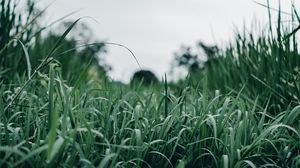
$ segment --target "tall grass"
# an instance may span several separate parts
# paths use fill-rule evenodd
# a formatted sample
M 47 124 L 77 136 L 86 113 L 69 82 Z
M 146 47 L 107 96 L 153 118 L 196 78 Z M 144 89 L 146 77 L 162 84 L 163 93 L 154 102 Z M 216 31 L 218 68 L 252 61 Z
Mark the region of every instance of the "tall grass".
M 201 91 L 186 87 L 181 92 L 169 91 L 167 100 L 164 89 L 154 87 L 149 90 L 142 89 L 134 91 L 128 87 L 120 88 L 116 85 L 81 84 L 78 89 L 74 90 L 70 87 L 64 84 L 58 67 L 50 66 L 50 75 L 45 74 L 34 80 L 35 86 L 26 88 L 19 99 L 18 105 L 14 105 L 7 114 L 2 114 L 1 121 L 1 166 L 18 167 L 30 166 L 39 167 L 49 166 L 70 167 L 76 166 L 101 167 L 175 167 L 179 165 L 189 167 L 242 167 L 257 166 L 298 167 L 300 163 L 299 153 L 300 147 L 299 117 L 300 111 L 299 105 L 285 110 L 273 117 L 267 107 L 258 107 L 257 102 L 250 104 L 240 96 L 226 95 L 217 95 L 206 98 Z M 42 90 L 34 94 L 34 90 Z
M 11 75 L 14 75 L 16 71 L 20 71 L 19 66 L 22 66 L 22 63 L 26 61 L 24 52 L 23 51 L 24 46 L 22 47 L 17 47 L 18 41 L 24 44 L 29 43 L 32 39 L 34 31 L 37 27 L 37 22 L 38 18 L 42 15 L 44 11 L 38 12 L 35 7 L 35 3 L 30 0 L 27 1 L 26 11 L 19 11 L 17 7 L 18 7 L 18 2 L 15 0 L 1 0 L 0 5 L 0 49 L 0 74 L 2 78 L 7 78 Z
M 29 68 L 32 63 L 30 58 L 23 74 L 15 72 L 9 83 L 4 85 L 1 80 L 0 95 L 0 167 L 179 167 L 300 167 L 300 107 L 297 103 L 298 72 L 294 72 L 297 66 L 298 52 L 289 49 L 289 42 L 261 37 L 258 41 L 241 37 L 237 39 L 236 47 L 232 47 L 226 50 L 226 56 L 220 57 L 210 64 L 219 66 L 209 66 L 202 82 L 195 87 L 191 82 L 191 77 L 174 86 L 170 84 L 165 76 L 163 84 L 151 85 L 146 87 L 139 85 L 133 86 L 119 85 L 105 78 L 103 81 L 82 78 L 88 73 L 89 64 L 85 65 L 77 79 L 72 84 L 66 78 L 64 68 L 55 57 L 66 37 L 79 20 L 70 25 L 61 36 L 57 38 L 40 63 Z M 33 53 L 38 54 L 37 50 L 28 50 L 23 40 L 19 40 L 22 51 L 26 57 L 32 58 Z M 222 89 L 223 93 L 218 91 L 212 94 L 213 89 Z M 274 113 L 274 106 L 282 107 Z
M 290 26 L 291 30 L 286 28 L 281 21 L 281 12 L 279 7 L 276 30 L 270 25 L 270 30 L 262 33 L 257 37 L 250 32 L 250 33 L 237 34 L 234 42 L 229 45 L 225 50 L 215 53 L 214 57 L 207 62 L 205 67 L 208 78 L 209 86 L 212 90 L 219 89 L 225 92 L 233 90 L 239 90 L 244 87 L 243 94 L 252 99 L 258 98 L 260 105 L 265 105 L 268 103 L 272 105 L 272 110 L 275 114 L 282 111 L 290 105 L 294 106 L 299 104 L 300 96 L 299 78 L 300 56 L 298 49 L 298 44 L 296 40 L 296 34 L 300 26 L 300 20 L 295 8 L 292 12 L 292 22 Z M 296 23 L 298 28 L 293 25 Z M 276 36 L 273 32 L 277 32 Z M 293 19 L 298 17 L 298 20 Z

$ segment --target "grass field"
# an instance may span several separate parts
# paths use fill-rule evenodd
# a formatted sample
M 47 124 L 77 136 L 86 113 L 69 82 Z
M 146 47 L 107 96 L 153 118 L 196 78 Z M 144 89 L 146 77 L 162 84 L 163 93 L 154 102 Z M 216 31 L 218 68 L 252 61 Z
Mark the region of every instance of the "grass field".
M 280 10 L 278 16 L 276 33 L 268 31 L 255 40 L 251 34 L 237 36 L 236 41 L 226 49 L 217 53 L 205 66 L 200 76 L 196 78 L 191 75 L 179 82 L 168 82 L 167 76 L 158 84 L 144 86 L 137 83 L 133 85 L 121 85 L 105 77 L 91 75 L 95 70 L 89 58 L 74 75 L 58 58 L 64 52 L 74 51 L 73 44 L 67 49 L 66 37 L 80 19 L 68 25 L 65 31 L 51 43 L 41 43 L 36 39 L 39 32 L 45 29 L 34 24 L 40 13 L 28 12 L 28 17 L 18 22 L 18 13 L 5 1 L 1 0 L 0 38 L 0 76 L 0 167 L 154 167 L 217 167 L 221 168 L 256 167 L 300 167 L 300 57 L 297 46 L 296 34 L 300 27 L 291 27 L 291 31 L 287 31 L 281 24 Z M 299 26 L 300 19 L 294 8 L 292 18 Z M 70 66 L 77 66 L 76 62 Z

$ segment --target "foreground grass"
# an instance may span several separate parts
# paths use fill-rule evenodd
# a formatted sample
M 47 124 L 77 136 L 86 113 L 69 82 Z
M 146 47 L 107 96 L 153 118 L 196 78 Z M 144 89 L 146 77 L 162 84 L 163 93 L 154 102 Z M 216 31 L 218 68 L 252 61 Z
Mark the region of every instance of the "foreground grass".
M 268 107 L 261 107 L 254 102 L 250 103 L 241 98 L 239 94 L 219 95 L 218 90 L 214 96 L 208 96 L 206 91 L 182 85 L 180 90 L 172 89 L 166 86 L 152 86 L 148 88 L 130 88 L 117 85 L 107 82 L 93 82 L 73 87 L 67 86 L 61 77 L 59 68 L 51 65 L 48 73 L 42 74 L 32 81 L 32 85 L 23 90 L 18 100 L 3 114 L 4 104 L 0 103 L 1 112 L 0 123 L 0 167 L 132 167 L 300 167 L 300 125 L 299 120 L 300 106 L 288 108 L 274 117 L 267 111 Z M 9 101 L 17 91 L 17 87 L 9 86 L 1 87 L 0 95 Z M 25 78 L 20 77 L 19 81 L 15 85 L 24 85 Z
M 295 38 L 295 28 L 289 36 L 282 34 L 279 15 L 277 33 L 278 38 L 263 36 L 256 41 L 251 37 L 239 37 L 236 42 L 236 47 L 232 46 L 206 63 L 204 78 L 189 78 L 173 85 L 167 83 L 143 87 L 138 85 L 125 86 L 103 79 L 89 77 L 91 62 L 85 64 L 81 61 L 76 64 L 61 64 L 57 61 L 63 53 L 74 51 L 75 43 L 69 50 L 61 47 L 67 42 L 66 37 L 80 19 L 72 23 L 61 36 L 54 38 L 55 44 L 45 46 L 37 41 L 33 47 L 40 46 L 35 50 L 28 50 L 29 41 L 34 39 L 36 33 L 30 34 L 33 29 L 25 25 L 19 33 L 16 27 L 15 11 L 10 9 L 10 0 L 1 2 L 1 25 L 8 31 L 2 33 L 0 78 L 0 167 L 180 167 L 300 167 L 300 133 L 299 76 L 299 55 Z M 70 71 L 82 65 L 75 75 Z M 294 39 L 290 42 L 283 40 L 290 36 Z M 26 20 L 31 25 L 38 17 L 33 17 L 32 21 Z M 15 32 L 15 36 L 5 36 Z M 300 20 L 295 10 L 295 16 Z M 28 31 L 30 35 L 23 35 Z M 35 59 L 42 57 L 42 61 Z M 46 51 L 40 48 L 51 49 Z M 15 49 L 18 43 L 20 47 Z

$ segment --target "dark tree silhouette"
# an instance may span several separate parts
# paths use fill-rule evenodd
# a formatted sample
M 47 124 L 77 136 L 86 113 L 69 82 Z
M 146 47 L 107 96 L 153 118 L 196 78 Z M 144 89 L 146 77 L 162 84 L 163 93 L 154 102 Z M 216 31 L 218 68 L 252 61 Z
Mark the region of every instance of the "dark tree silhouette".
M 147 85 L 145 86 L 152 84 L 158 83 L 158 79 L 153 72 L 152 72 L 148 70 L 140 70 L 136 72 L 135 72 L 132 78 L 131 79 L 131 84 L 140 83 L 143 85 Z
M 190 47 L 187 47 L 183 46 L 182 48 L 181 46 L 181 51 L 177 53 L 175 53 L 175 66 L 181 67 L 185 67 L 189 72 L 195 72 L 200 70 L 201 68 L 201 61 L 199 59 L 197 54 L 193 54 Z
M 206 43 L 200 42 L 199 41 L 198 45 L 204 52 L 207 59 L 206 63 L 205 61 L 205 66 L 211 66 L 212 63 L 216 61 L 218 56 L 219 50 L 219 48 L 218 47 L 214 45 L 210 46 L 205 44 Z
M 205 67 L 210 66 L 212 62 L 213 62 L 217 59 L 219 51 L 219 49 L 218 47 L 213 45 L 213 46 L 206 45 L 205 43 L 201 42 L 200 42 L 196 45 L 204 52 L 203 54 L 207 59 L 206 61 L 202 60 L 199 59 L 199 53 L 193 53 L 191 49 L 191 47 L 182 46 L 180 51 L 175 53 L 175 57 L 173 65 L 173 69 L 177 67 L 183 67 L 187 69 L 190 74 L 195 75 L 201 73 L 204 69 Z

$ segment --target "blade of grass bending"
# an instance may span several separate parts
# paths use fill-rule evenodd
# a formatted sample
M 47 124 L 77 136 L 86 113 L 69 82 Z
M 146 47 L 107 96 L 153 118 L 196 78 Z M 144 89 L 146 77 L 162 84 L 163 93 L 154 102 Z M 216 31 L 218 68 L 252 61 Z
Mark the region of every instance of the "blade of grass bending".
M 36 36 L 46 29 L 49 28 L 57 23 L 61 22 L 62 21 L 66 18 L 73 15 L 74 14 L 80 11 L 78 10 L 76 10 L 67 14 L 62 17 L 61 17 L 58 19 L 54 21 L 48 25 L 43 27 L 30 37 L 30 39 Z
M 111 45 L 118 46 L 124 48 L 128 51 L 129 51 L 131 55 L 132 55 L 140 69 L 142 69 L 140 64 L 137 58 L 133 52 L 127 47 L 124 45 L 118 43 L 108 42 L 101 42 L 99 43 L 92 43 L 81 45 L 75 47 L 70 49 L 58 54 L 57 56 L 58 56 L 74 51 L 78 49 L 79 48 L 81 48 L 91 46 L 100 45 L 98 44 Z
M 265 7 L 269 9 L 270 10 L 279 12 L 278 11 L 278 9 L 270 7 L 269 2 L 269 0 L 267 5 L 254 0 L 253 2 L 263 7 Z M 291 13 L 283 11 L 281 11 L 281 13 L 287 15 L 291 15 Z
M 249 160 L 243 160 L 244 164 L 245 163 L 252 168 L 257 168 L 253 162 Z
M 13 34 L 13 38 L 15 38 L 19 37 L 24 33 L 25 33 L 29 25 L 33 24 L 35 20 L 36 20 L 41 16 L 42 16 L 43 13 L 45 13 L 45 11 L 53 4 L 51 3 L 42 10 L 34 17 L 33 16 L 32 20 L 25 24 L 21 29 L 21 31 L 14 35 Z M 6 44 L 5 45 L 0 51 L 0 53 L 1 55 L 3 51 L 12 43 L 14 39 L 11 40 Z
M 283 41 L 285 41 L 289 38 L 297 33 L 300 29 L 300 25 L 296 28 L 290 33 L 284 37 Z
M 79 48 L 91 46 L 102 44 L 107 45 L 113 45 L 118 46 L 124 48 L 128 51 L 130 52 L 130 53 L 133 57 L 138 65 L 140 69 L 142 69 L 140 64 L 137 58 L 133 52 L 127 47 L 124 45 L 118 43 L 108 42 L 102 42 L 98 43 L 93 43 L 81 45 L 78 46 L 70 49 L 58 54 L 57 56 L 59 56 L 65 54 L 69 52 L 71 52 Z M 91 57 L 90 63 L 89 61 L 88 65 L 85 70 L 80 76 L 84 75 L 88 69 L 89 65 L 90 66 L 92 59 Z M 80 78 L 77 80 L 78 82 L 79 85 L 81 79 Z M 74 88 L 76 88 L 78 87 L 75 87 L 76 86 L 76 82 L 74 87 Z
M 55 44 L 53 48 L 50 51 L 46 57 L 41 64 L 45 62 L 52 56 L 53 56 L 53 55 L 62 42 L 73 28 L 82 18 L 80 18 L 78 19 L 71 24 L 63 34 L 58 40 Z
M 245 156 L 253 150 L 254 150 L 255 147 L 257 147 L 257 144 L 268 136 L 271 135 L 272 132 L 280 128 L 284 128 L 293 132 L 297 135 L 298 138 L 300 138 L 300 135 L 298 131 L 292 127 L 284 124 L 274 124 L 276 125 L 272 125 L 267 128 L 257 137 L 253 140 L 252 144 L 251 144 L 245 148 L 245 152 L 244 150 L 243 155 Z
M 82 19 L 83 18 L 79 18 L 71 24 L 56 43 L 54 47 L 51 50 L 46 57 L 39 65 L 34 71 L 31 75 L 29 79 L 28 79 L 17 93 L 8 104 L 5 108 L 4 111 L 4 112 L 8 112 L 7 111 L 12 104 L 19 96 L 25 88 L 31 81 L 32 79 L 42 67 L 44 67 L 50 63 L 49 58 L 54 54 L 56 50 L 59 46 L 61 43 L 69 33 L 76 24 L 76 23 Z
M 22 41 L 18 40 L 20 39 L 14 39 L 18 42 L 20 43 L 18 44 L 21 44 L 23 51 L 25 55 L 27 66 L 28 79 L 30 79 L 31 73 L 32 68 L 31 67 L 30 59 L 27 48 L 25 46 Z
M 140 64 L 139 63 L 138 59 L 137 58 L 133 52 L 127 47 L 124 45 L 116 43 L 110 42 L 104 42 L 103 44 L 109 45 L 113 45 L 122 47 L 129 51 L 134 58 L 140 69 L 142 69 Z

